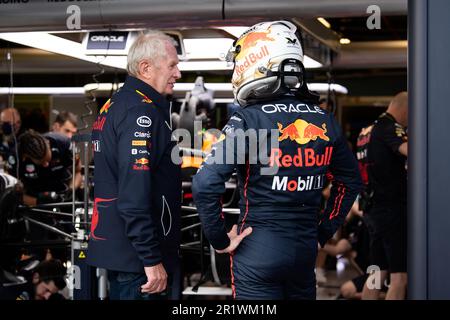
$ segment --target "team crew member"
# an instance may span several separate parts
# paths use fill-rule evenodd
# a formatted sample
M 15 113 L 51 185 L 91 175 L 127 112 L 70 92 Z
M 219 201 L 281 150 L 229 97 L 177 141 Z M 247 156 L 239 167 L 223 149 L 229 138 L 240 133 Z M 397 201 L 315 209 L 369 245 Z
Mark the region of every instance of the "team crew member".
M 30 279 L 25 279 L 28 281 L 23 284 L 5 286 L 0 282 L 0 300 L 64 300 L 64 298 L 61 294 L 57 293 L 66 287 L 65 276 L 66 271 L 60 260 L 51 259 L 40 262 L 32 271 Z
M 367 149 L 369 193 L 373 193 L 371 200 L 371 206 L 364 215 L 369 229 L 371 240 L 371 263 L 379 267 L 381 272 L 382 283 L 389 272 L 390 276 L 390 285 L 385 299 L 404 299 L 406 294 L 407 277 L 406 232 L 407 173 L 406 169 L 407 149 L 407 135 L 405 129 L 408 123 L 408 97 L 406 92 L 401 92 L 394 97 L 385 113 L 380 116 L 373 126 Z M 367 282 L 363 292 L 363 299 L 377 299 L 381 288 L 368 289 Z
M 294 25 L 286 21 L 276 21 L 257 24 L 244 33 L 235 43 L 228 57 L 233 57 L 235 63 L 232 82 L 236 99 L 243 107 L 232 116 L 224 129 L 222 141 L 214 145 L 212 153 L 205 161 L 193 180 L 194 199 L 208 240 L 217 251 L 231 253 L 233 296 L 238 299 L 315 299 L 316 282 L 314 268 L 319 243 L 323 246 L 343 222 L 355 199 L 361 185 L 357 164 L 333 116 L 319 107 L 303 82 L 303 52 Z M 239 182 L 241 214 L 237 225 L 227 234 L 221 215 L 221 196 L 225 191 L 225 183 L 236 168 Z M 269 140 L 274 133 L 277 146 L 259 136 L 256 145 L 271 145 L 267 152 L 270 161 L 254 161 L 250 140 L 246 141 L 245 154 L 238 151 L 240 135 L 238 128 L 248 133 L 252 129 L 268 129 Z M 321 197 L 321 193 L 327 173 L 333 185 L 324 218 L 318 223 L 317 218 Z M 277 167 L 278 171 L 270 176 L 268 172 Z
M 17 165 L 16 144 L 16 140 L 19 134 L 21 127 L 21 117 L 17 109 L 13 108 L 5 108 L 0 113 L 0 164 L 3 163 L 5 171 L 12 175 L 17 177 L 16 167 Z
M 19 137 L 19 155 L 21 160 L 19 168 L 19 176 L 24 185 L 24 203 L 31 206 L 44 203 L 65 201 L 71 195 L 73 159 L 71 143 L 69 139 L 61 135 L 52 132 L 42 135 L 30 129 Z M 78 162 L 75 170 L 77 175 L 81 175 L 81 168 Z
M 77 132 L 78 123 L 76 115 L 71 112 L 65 111 L 60 111 L 56 117 L 56 118 L 52 126 L 52 131 L 63 135 L 71 139 Z
M 52 132 L 63 135 L 64 136 L 71 140 L 72 138 L 77 132 L 78 123 L 77 116 L 71 112 L 65 111 L 60 111 L 57 116 L 52 126 Z M 75 175 L 75 179 L 73 183 L 76 190 L 80 190 L 83 180 L 81 172 Z M 81 166 L 80 158 L 79 156 L 79 152 L 76 152 L 75 156 L 76 160 L 78 166 Z
M 154 31 L 147 34 L 139 36 L 129 51 L 127 68 L 129 75 L 120 91 L 113 96 L 102 108 L 93 127 L 92 141 L 94 150 L 94 163 L 95 199 L 89 245 L 88 260 L 90 264 L 107 269 L 111 287 L 110 298 L 115 299 L 130 299 L 161 298 L 152 294 L 164 292 L 168 284 L 167 297 L 179 298 L 179 257 L 181 193 L 181 167 L 172 162 L 171 153 L 176 143 L 171 141 L 172 129 L 170 118 L 171 113 L 169 101 L 164 97 L 173 93 L 174 84 L 181 75 L 177 66 L 178 59 L 173 40 L 163 33 Z

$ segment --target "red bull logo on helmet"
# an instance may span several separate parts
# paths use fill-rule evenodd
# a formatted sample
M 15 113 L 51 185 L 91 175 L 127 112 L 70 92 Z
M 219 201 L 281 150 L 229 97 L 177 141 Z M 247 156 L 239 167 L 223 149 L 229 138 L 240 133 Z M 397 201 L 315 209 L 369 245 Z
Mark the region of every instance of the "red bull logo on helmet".
M 236 73 L 239 77 L 246 70 L 251 66 L 252 66 L 258 61 L 269 55 L 269 52 L 267 46 L 263 46 L 260 51 L 255 53 L 251 53 L 247 55 L 243 59 L 236 63 L 235 69 Z
M 324 122 L 321 127 L 320 127 L 301 119 L 297 119 L 295 122 L 283 127 L 282 123 L 278 123 L 278 129 L 280 133 L 278 140 L 280 142 L 287 139 L 297 142 L 299 144 L 306 144 L 311 141 L 315 141 L 319 138 L 325 141 L 330 141 L 329 137 L 326 135 L 327 131 L 326 125 Z
M 253 47 L 256 46 L 259 41 L 275 41 L 275 39 L 269 36 L 271 31 L 269 27 L 269 30 L 261 32 L 250 32 L 241 39 L 241 40 L 236 44 L 241 46 L 241 50 L 238 55 L 237 58 L 239 58 L 239 56 L 244 56 L 247 51 L 248 50 Z

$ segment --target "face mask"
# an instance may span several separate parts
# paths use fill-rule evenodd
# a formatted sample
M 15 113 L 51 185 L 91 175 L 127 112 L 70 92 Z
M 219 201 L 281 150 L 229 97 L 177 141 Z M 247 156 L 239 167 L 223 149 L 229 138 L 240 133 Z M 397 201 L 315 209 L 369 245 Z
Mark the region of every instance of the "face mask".
M 13 131 L 13 129 L 12 125 L 8 122 L 3 122 L 1 126 L 1 129 L 4 135 L 11 135 Z

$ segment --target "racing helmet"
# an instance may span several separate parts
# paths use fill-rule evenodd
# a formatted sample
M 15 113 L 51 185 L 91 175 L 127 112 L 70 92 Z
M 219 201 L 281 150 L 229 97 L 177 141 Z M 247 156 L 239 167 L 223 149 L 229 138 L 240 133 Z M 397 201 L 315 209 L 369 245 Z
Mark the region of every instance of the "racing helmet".
M 303 85 L 303 50 L 299 38 L 296 34 L 297 28 L 293 23 L 286 21 L 274 21 L 272 22 L 264 22 L 256 24 L 243 33 L 233 44 L 226 57 L 227 61 L 234 62 L 234 68 L 232 78 L 233 93 L 236 100 L 241 106 L 247 105 L 251 100 L 255 100 L 269 98 L 287 93 L 292 90 L 296 90 Z

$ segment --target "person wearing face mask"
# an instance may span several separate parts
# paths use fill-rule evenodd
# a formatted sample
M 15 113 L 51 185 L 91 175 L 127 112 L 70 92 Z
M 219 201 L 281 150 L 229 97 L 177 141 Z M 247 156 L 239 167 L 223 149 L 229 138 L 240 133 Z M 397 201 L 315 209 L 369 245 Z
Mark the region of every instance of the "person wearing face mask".
M 17 109 L 13 108 L 4 108 L 0 113 L 0 164 L 2 164 L 5 171 L 17 177 L 16 168 L 17 160 L 16 143 L 16 139 L 20 131 L 21 127 L 21 117 Z

